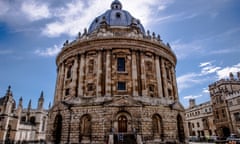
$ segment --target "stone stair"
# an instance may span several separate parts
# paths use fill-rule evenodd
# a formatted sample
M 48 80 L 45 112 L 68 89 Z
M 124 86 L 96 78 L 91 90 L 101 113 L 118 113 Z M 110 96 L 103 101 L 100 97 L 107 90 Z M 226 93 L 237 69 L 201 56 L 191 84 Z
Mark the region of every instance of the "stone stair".
M 121 133 L 117 134 L 114 134 L 114 144 L 137 144 L 136 140 L 136 136 L 133 134 L 126 134 Z

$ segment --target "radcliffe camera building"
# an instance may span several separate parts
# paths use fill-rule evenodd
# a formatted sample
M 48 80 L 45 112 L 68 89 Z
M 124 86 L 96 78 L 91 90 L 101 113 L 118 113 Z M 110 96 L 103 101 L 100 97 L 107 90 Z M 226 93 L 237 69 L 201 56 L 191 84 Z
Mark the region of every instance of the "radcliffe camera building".
M 49 111 L 49 117 L 46 138 L 47 143 L 73 143 L 98 144 L 107 142 L 110 144 L 120 140 L 126 143 L 140 143 L 144 142 L 150 144 L 170 141 L 181 142 L 185 141 L 184 109 L 179 101 L 175 70 L 177 60 L 175 55 L 168 44 L 164 44 L 159 36 L 154 33 L 146 32 L 140 21 L 132 16 L 129 12 L 122 9 L 122 5 L 118 0 L 114 0 L 111 5 L 111 8 L 101 15 L 96 17 L 88 28 L 83 34 L 79 34 L 78 38 L 71 42 L 66 41 L 56 60 L 57 66 L 57 80 L 53 107 Z

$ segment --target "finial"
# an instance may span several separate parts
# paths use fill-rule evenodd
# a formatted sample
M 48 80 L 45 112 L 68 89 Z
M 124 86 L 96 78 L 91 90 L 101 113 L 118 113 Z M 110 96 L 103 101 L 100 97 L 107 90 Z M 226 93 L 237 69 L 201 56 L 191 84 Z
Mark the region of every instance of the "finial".
M 48 110 L 49 109 L 51 108 L 51 102 L 49 102 Z
M 156 36 L 155 32 L 152 33 L 152 34 L 152 35 L 155 40 Z
M 168 43 L 167 42 L 167 47 L 170 48 L 171 48 L 170 44 Z
M 31 108 L 31 100 L 30 98 L 28 105 L 28 110 L 32 109 Z
M 78 38 L 82 37 L 81 36 L 81 32 L 78 33 Z

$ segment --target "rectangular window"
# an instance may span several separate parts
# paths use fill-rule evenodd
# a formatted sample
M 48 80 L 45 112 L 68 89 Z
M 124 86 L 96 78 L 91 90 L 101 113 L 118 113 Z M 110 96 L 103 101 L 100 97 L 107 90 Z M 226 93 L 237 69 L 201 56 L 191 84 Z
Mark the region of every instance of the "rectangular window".
M 238 112 L 236 113 L 234 113 L 235 120 L 236 122 L 240 122 L 240 113 Z
M 70 93 L 70 89 L 69 88 L 65 90 L 65 96 L 68 96 Z
M 197 123 L 197 127 L 200 127 L 200 125 L 198 121 Z
M 126 83 L 124 82 L 118 82 L 117 89 L 118 90 L 122 91 L 126 90 Z
M 125 72 L 125 58 L 119 57 L 121 58 L 117 58 L 117 71 L 121 72 Z
M 87 85 L 87 90 L 89 91 L 93 91 L 94 89 L 94 85 L 95 84 L 91 83 Z

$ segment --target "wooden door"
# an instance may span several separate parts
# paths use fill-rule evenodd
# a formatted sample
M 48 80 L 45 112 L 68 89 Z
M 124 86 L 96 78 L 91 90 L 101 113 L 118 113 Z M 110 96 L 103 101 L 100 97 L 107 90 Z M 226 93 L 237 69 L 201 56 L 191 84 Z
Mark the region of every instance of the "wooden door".
M 127 120 L 126 116 L 120 116 L 118 119 L 118 131 L 121 132 L 127 132 Z

